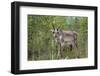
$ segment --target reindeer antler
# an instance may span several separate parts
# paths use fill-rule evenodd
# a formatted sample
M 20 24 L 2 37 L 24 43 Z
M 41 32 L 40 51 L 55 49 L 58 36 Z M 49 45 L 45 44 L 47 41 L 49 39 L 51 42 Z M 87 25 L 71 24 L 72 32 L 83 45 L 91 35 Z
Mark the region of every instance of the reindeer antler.
M 55 29 L 54 25 L 52 24 L 53 29 Z
M 60 24 L 57 28 L 59 29 L 60 28 Z
M 57 29 L 62 28 L 60 27 L 62 26 L 58 25 Z

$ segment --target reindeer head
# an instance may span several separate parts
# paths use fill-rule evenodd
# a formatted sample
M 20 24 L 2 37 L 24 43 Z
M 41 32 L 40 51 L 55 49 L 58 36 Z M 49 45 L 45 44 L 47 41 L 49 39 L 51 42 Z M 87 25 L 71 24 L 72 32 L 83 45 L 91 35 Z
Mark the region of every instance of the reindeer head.
M 59 28 L 55 28 L 53 24 L 52 27 L 53 25 L 53 29 L 51 31 L 53 34 L 54 39 L 55 38 L 59 37 L 60 33 L 60 29 Z

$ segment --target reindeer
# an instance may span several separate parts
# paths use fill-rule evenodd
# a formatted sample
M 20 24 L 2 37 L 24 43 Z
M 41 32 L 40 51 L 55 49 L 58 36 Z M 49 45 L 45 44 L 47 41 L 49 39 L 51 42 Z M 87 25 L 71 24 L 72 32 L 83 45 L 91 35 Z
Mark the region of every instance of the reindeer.
M 73 31 L 66 31 L 62 30 L 59 28 L 56 29 L 52 24 L 53 28 L 53 30 L 51 30 L 53 34 L 53 36 L 55 40 L 60 46 L 60 51 L 59 52 L 62 59 L 64 55 L 63 54 L 63 50 L 65 45 L 69 45 L 71 50 L 73 49 L 71 48 L 77 48 L 77 32 Z

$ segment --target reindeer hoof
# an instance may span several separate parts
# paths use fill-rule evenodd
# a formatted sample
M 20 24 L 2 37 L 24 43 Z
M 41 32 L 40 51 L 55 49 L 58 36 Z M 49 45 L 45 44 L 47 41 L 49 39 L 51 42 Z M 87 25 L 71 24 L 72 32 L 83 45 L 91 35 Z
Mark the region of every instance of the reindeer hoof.
M 77 58 L 80 58 L 80 56 L 77 56 Z

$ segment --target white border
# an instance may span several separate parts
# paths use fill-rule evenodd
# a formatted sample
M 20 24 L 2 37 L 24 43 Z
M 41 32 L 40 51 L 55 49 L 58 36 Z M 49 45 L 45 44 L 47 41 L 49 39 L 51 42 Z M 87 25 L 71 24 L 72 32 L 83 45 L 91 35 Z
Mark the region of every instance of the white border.
M 86 66 L 93 66 L 94 64 L 94 11 L 86 10 L 81 10 L 65 9 L 50 8 L 34 7 L 24 7 L 26 6 L 22 7 L 21 5 L 20 10 L 20 70 L 38 69 L 51 68 L 69 67 L 73 67 Z M 28 14 L 43 15 L 53 15 L 68 16 L 87 16 L 88 18 L 88 58 L 80 59 L 64 60 L 55 60 L 39 61 L 27 61 L 27 36 L 28 35 L 27 30 L 27 16 Z

